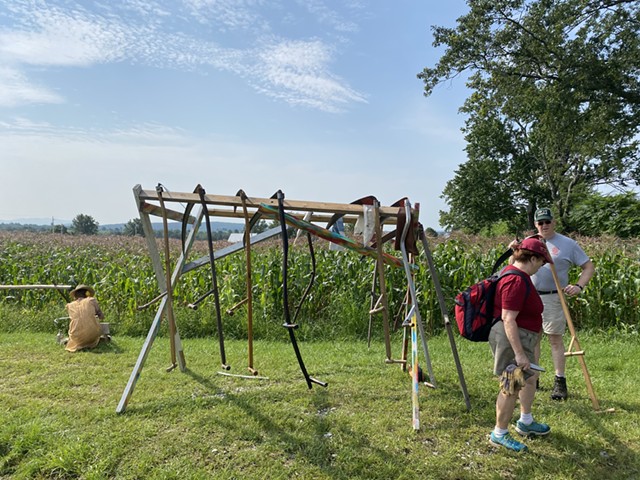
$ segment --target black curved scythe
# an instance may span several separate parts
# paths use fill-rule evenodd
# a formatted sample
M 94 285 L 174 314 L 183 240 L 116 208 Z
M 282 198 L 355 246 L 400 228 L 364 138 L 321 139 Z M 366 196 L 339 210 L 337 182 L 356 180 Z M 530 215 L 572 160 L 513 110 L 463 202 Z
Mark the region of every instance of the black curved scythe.
M 209 258 L 212 280 L 212 288 L 211 290 L 214 296 L 214 300 L 218 333 L 220 354 L 221 358 L 221 368 L 225 370 L 229 370 L 230 366 L 226 364 L 226 359 L 222 321 L 219 294 L 217 283 L 217 278 L 215 262 L 215 257 L 213 247 L 213 241 L 211 229 L 210 218 L 205 197 L 206 191 L 200 184 L 196 188 L 199 195 L 203 210 L 205 220 L 207 236 L 207 241 L 209 254 Z
M 288 255 L 288 240 L 287 229 L 284 212 L 284 194 L 279 190 L 277 194 L 279 217 L 282 232 L 281 235 L 283 250 L 283 297 L 285 321 L 283 326 L 288 330 L 291 342 L 301 370 L 305 378 L 308 388 L 311 389 L 314 383 L 324 387 L 329 384 L 316 379 L 310 376 L 306 368 L 297 343 L 294 331 L 299 325 L 291 322 L 288 304 L 288 290 L 287 277 Z

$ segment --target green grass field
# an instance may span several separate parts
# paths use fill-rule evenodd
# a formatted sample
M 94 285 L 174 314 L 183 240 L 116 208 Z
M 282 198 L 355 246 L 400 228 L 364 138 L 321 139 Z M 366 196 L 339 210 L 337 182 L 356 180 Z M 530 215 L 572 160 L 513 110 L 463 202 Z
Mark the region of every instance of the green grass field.
M 256 341 L 254 364 L 268 380 L 249 380 L 218 376 L 219 358 L 216 338 L 183 340 L 188 371 L 165 372 L 170 360 L 168 339 L 157 338 L 124 414 L 114 412 L 145 339 L 115 336 L 111 344 L 100 345 L 95 351 L 69 354 L 56 344 L 52 333 L 3 333 L 0 338 L 0 478 L 174 479 L 485 479 L 489 478 L 562 479 L 640 479 L 640 374 L 635 362 L 640 356 L 639 335 L 578 334 L 601 409 L 615 412 L 594 412 L 577 357 L 568 360 L 569 401 L 561 403 L 548 399 L 553 374 L 545 372 L 533 411 L 536 418 L 553 426 L 551 436 L 527 441 L 530 451 L 520 455 L 491 447 L 486 439 L 494 424 L 494 402 L 498 386 L 491 374 L 491 356 L 487 345 L 456 339 L 472 403 L 471 413 L 466 411 L 448 339 L 444 334 L 428 340 L 438 388 L 420 391 L 421 427 L 417 433 L 411 429 L 410 378 L 396 365 L 384 365 L 384 344 L 375 341 L 369 350 L 365 342 L 302 342 L 301 349 L 310 374 L 330 384 L 308 391 L 289 343 Z M 246 373 L 246 342 L 227 341 L 227 357 L 234 373 Z M 542 365 L 550 367 L 548 344 L 543 343 Z M 399 357 L 400 338 L 394 338 L 394 357 Z

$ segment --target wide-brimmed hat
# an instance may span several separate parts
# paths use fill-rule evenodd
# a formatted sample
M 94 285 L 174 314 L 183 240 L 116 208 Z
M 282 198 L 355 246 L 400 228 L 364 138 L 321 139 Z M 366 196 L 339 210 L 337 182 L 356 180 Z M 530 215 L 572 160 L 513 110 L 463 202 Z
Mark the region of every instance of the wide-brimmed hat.
M 541 208 L 537 209 L 534 215 L 534 221 L 547 220 L 553 220 L 553 215 L 551 209 L 544 207 L 545 208 Z
M 547 263 L 553 264 L 554 263 L 550 254 L 544 241 L 537 236 L 532 236 L 524 239 L 517 248 L 527 250 L 541 256 L 545 259 Z
M 90 297 L 95 295 L 95 291 L 91 286 L 83 284 L 81 284 L 77 286 L 72 290 L 71 290 L 70 294 L 75 298 L 78 291 L 85 290 L 89 293 Z

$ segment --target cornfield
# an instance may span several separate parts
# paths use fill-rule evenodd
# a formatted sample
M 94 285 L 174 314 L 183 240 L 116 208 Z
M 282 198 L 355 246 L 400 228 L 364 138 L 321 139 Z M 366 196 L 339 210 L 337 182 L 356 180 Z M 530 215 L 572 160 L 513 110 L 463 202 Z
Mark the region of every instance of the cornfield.
M 137 237 L 109 236 L 76 236 L 40 233 L 0 232 L 0 285 L 42 284 L 74 285 L 79 283 L 92 284 L 114 333 L 126 335 L 146 335 L 155 314 L 157 303 L 142 310 L 137 309 L 160 294 L 144 239 Z M 298 319 L 300 339 L 367 338 L 374 262 L 349 251 L 339 252 L 327 250 L 325 242 L 315 241 L 316 272 L 315 281 L 308 297 L 301 307 Z M 640 242 L 606 238 L 595 239 L 583 238 L 578 240 L 596 265 L 596 274 L 582 296 L 568 299 L 575 327 L 608 331 L 638 332 L 640 287 Z M 505 238 L 476 238 L 457 236 L 434 239 L 430 245 L 451 319 L 455 294 L 489 274 L 491 268 L 511 239 Z M 282 252 L 277 241 L 252 248 L 253 313 L 254 338 L 283 338 Z M 47 332 L 54 330 L 53 318 L 65 315 L 63 296 L 54 290 L 35 290 L 0 290 L 0 331 L 30 330 Z M 181 277 L 173 295 L 178 325 L 182 337 L 209 336 L 217 332 L 213 296 L 208 297 L 195 311 L 186 306 L 211 289 L 211 273 L 207 265 Z M 216 266 L 225 337 L 244 338 L 247 333 L 246 309 L 242 307 L 230 314 L 226 311 L 246 296 L 246 268 L 244 254 L 240 252 L 216 261 Z M 435 291 L 424 256 L 417 258 L 420 267 L 415 277 L 420 308 L 428 333 L 435 334 L 442 330 L 443 323 Z M 310 253 L 304 243 L 290 249 L 288 275 L 290 310 L 293 314 L 312 276 Z M 406 284 L 403 270 L 387 268 L 386 276 L 392 320 L 398 325 L 403 319 Z M 206 256 L 208 251 L 205 241 L 196 241 L 188 260 Z M 171 241 L 172 265 L 176 262 L 181 250 L 180 241 Z M 374 331 L 382 329 L 380 317 L 374 317 Z M 215 245 L 216 250 L 227 244 L 220 242 Z

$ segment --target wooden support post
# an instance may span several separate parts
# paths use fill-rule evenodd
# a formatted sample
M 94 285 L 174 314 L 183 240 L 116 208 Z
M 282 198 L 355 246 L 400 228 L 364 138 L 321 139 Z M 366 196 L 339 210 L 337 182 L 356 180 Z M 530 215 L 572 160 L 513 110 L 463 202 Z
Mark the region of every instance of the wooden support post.
M 385 362 L 389 363 L 393 363 L 392 357 L 390 337 L 388 300 L 386 286 L 383 257 L 382 229 L 380 221 L 380 203 L 376 200 L 373 205 L 374 209 L 376 244 L 378 258 L 376 261 L 380 294 L 382 301 L 383 328 L 386 353 L 386 358 Z
M 143 202 L 139 196 L 141 195 L 142 189 L 140 185 L 136 185 L 133 190 L 135 199 L 137 204 L 142 225 L 145 239 L 158 285 L 160 291 L 166 293 L 166 285 L 164 273 L 155 237 L 155 233 L 152 226 L 149 213 L 142 208 Z
M 171 371 L 177 366 L 176 355 L 176 342 L 177 330 L 173 308 L 173 291 L 171 280 L 171 273 L 170 250 L 168 228 L 168 222 L 166 212 L 162 195 L 163 187 L 159 184 L 157 188 L 158 197 L 162 211 L 164 252 L 165 267 L 166 301 L 166 313 L 168 324 L 170 343 L 170 350 L 171 364 L 166 371 Z
M 251 249 L 250 220 L 247 209 L 245 192 L 241 190 L 237 193 L 241 196 L 245 224 L 244 241 L 246 268 L 246 289 L 247 311 L 248 350 L 248 369 L 251 374 L 257 376 L 259 372 L 254 368 L 253 347 L 253 330 L 252 287 Z

